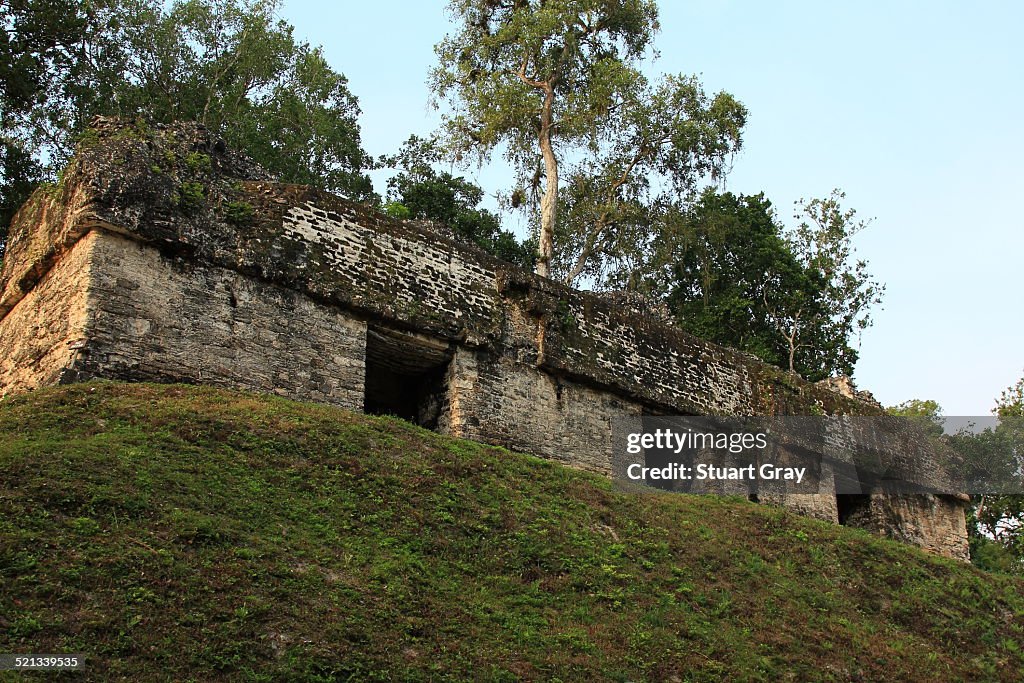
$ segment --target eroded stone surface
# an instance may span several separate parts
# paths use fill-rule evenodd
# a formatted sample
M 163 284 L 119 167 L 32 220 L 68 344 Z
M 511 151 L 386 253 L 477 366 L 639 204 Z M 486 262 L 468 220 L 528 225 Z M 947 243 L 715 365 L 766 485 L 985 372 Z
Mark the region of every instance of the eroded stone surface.
M 304 400 L 314 400 L 361 411 L 366 325 L 334 308 L 320 305 L 295 292 L 240 275 L 234 271 L 164 255 L 144 245 L 113 233 L 99 232 L 91 257 L 103 266 L 94 270 L 89 289 L 90 317 L 86 332 L 88 343 L 76 368 L 80 378 L 109 377 L 139 381 L 189 382 L 252 389 Z
M 854 525 L 863 527 L 881 535 L 918 546 L 935 553 L 964 560 L 970 559 L 966 548 L 967 530 L 961 501 L 950 497 L 927 494 L 903 495 L 876 495 L 869 496 L 858 513 L 859 517 L 848 520 Z
M 79 356 L 85 339 L 86 324 L 89 314 L 88 301 L 95 246 L 99 235 L 90 235 L 76 243 L 0 319 L 0 397 L 10 392 L 30 390 L 39 386 L 61 383 Z

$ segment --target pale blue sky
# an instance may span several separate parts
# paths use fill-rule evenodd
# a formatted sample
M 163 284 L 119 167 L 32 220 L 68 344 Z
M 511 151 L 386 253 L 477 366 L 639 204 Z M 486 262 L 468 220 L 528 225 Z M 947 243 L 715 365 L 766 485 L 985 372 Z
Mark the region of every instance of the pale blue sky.
M 1020 39 L 1024 2 L 881 2 L 681 0 L 661 3 L 660 59 L 650 65 L 649 72 L 698 73 L 709 91 L 728 90 L 751 110 L 744 144 L 725 189 L 750 194 L 764 191 L 788 225 L 794 200 L 826 196 L 834 186 L 847 191 L 847 205 L 874 223 L 855 240 L 860 256 L 870 261 L 872 272 L 887 285 L 886 300 L 863 340 L 855 380 L 888 406 L 910 398 L 936 398 L 950 415 L 987 415 L 997 395 L 1024 374 L 1021 258 L 1024 253 L 1023 172 L 1024 49 Z M 296 27 L 297 37 L 323 46 L 330 63 L 349 78 L 351 90 L 360 100 L 365 148 L 373 155 L 394 152 L 411 133 L 429 134 L 438 118 L 428 107 L 427 72 L 434 62 L 433 46 L 451 29 L 443 0 L 316 3 L 302 0 L 286 0 L 280 14 Z M 487 191 L 498 190 L 505 173 L 498 164 L 476 176 Z

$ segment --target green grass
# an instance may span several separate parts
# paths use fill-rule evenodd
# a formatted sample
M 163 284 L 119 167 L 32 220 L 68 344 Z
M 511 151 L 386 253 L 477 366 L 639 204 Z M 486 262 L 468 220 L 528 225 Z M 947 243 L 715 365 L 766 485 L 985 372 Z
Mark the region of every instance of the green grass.
M 606 480 L 523 455 L 439 436 L 401 422 L 274 398 L 196 387 L 96 384 L 44 390 L 0 401 L 0 653 L 86 653 L 88 672 L 62 675 L 69 680 L 182 681 L 544 680 L 587 681 L 1020 680 L 1024 662 L 1024 583 L 854 531 L 731 498 L 616 494 Z M 0 680 L 41 679 L 41 675 L 0 673 Z

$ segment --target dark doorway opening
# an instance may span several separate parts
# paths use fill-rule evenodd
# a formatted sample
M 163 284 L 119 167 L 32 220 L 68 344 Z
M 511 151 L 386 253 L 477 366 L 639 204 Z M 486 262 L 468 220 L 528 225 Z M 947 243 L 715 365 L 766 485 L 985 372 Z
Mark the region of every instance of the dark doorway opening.
M 866 526 L 870 516 L 871 496 L 866 494 L 837 494 L 836 499 L 839 524 L 849 526 Z
M 447 402 L 447 372 L 453 352 L 448 343 L 420 335 L 371 326 L 367 332 L 364 410 L 367 414 L 392 415 L 430 429 L 435 429 Z

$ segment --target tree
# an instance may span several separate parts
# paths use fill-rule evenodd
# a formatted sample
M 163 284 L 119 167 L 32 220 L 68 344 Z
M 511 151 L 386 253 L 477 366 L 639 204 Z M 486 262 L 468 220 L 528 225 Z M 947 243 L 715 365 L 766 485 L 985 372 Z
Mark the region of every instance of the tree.
M 475 153 L 482 160 L 501 143 L 507 143 L 506 157 L 517 170 L 520 186 L 530 186 L 536 195 L 543 177 L 544 189 L 540 202 L 540 224 L 536 273 L 549 276 L 559 197 L 559 172 L 564 148 L 585 145 L 597 148 L 606 124 L 616 109 L 632 99 L 645 80 L 634 66 L 646 50 L 658 26 L 656 4 L 650 0 L 451 0 L 450 10 L 462 26 L 458 32 L 445 38 L 436 48 L 441 64 L 432 72 L 432 83 L 438 99 L 450 98 L 457 108 L 444 119 L 450 150 L 459 158 Z
M 788 349 L 788 368 L 795 372 L 799 365 L 816 370 L 811 379 L 837 374 L 851 375 L 858 355 L 851 345 L 852 337 L 871 325 L 870 308 L 881 303 L 884 287 L 867 272 L 867 262 L 854 257 L 852 238 L 867 226 L 866 222 L 856 220 L 856 211 L 852 209 L 844 211 L 840 205 L 846 194 L 835 189 L 827 199 L 798 200 L 795 218 L 801 222 L 785 236 L 790 248 L 807 272 L 806 286 L 799 288 L 772 287 L 765 295 L 765 304 L 775 327 L 784 338 Z
M 1010 491 L 1001 495 L 981 496 L 974 511 L 978 534 L 990 538 L 1000 545 L 1015 561 L 1013 568 L 1017 573 L 1024 573 L 1024 376 L 1016 384 L 1006 389 L 997 401 L 993 411 L 999 420 L 997 426 L 982 437 L 988 441 L 989 451 L 997 454 L 996 460 L 1003 465 L 1004 491 Z
M 924 420 L 930 433 L 940 438 L 955 454 L 957 470 L 970 489 L 972 504 L 968 511 L 967 522 L 972 563 L 989 570 L 1024 574 L 1024 377 L 1002 393 L 993 412 L 998 419 L 994 425 L 979 430 L 976 424 L 947 435 L 943 434 L 941 409 L 935 401 L 912 400 L 886 410 L 891 414 Z
M 44 169 L 26 150 L 14 141 L 0 139 L 0 264 L 5 253 L 8 228 L 15 213 L 28 198 L 33 190 L 45 177 Z
M 362 170 L 372 167 L 372 160 L 361 147 L 358 123 L 358 102 L 348 89 L 345 77 L 330 68 L 319 49 L 294 41 L 292 27 L 276 17 L 278 0 L 178 0 L 165 11 L 160 0 L 127 0 L 128 16 L 122 19 L 120 34 L 133 56 L 127 87 L 117 89 L 111 114 L 128 115 L 141 111 L 157 121 L 196 120 L 224 137 L 229 144 L 246 152 L 285 181 L 306 184 L 362 200 L 373 199 L 371 182 Z
M 667 220 L 667 227 L 658 238 L 654 253 L 664 266 L 651 272 L 647 288 L 653 292 L 667 291 L 667 304 L 678 326 L 703 338 L 754 354 L 767 362 L 779 365 L 786 359 L 786 345 L 771 320 L 764 301 L 774 288 L 792 289 L 805 287 L 803 268 L 781 236 L 771 203 L 762 194 L 748 196 L 720 193 L 708 188 L 692 206 L 680 210 Z
M 495 256 L 524 268 L 531 267 L 534 248 L 531 244 L 519 242 L 511 232 L 502 229 L 500 219 L 496 214 L 478 207 L 483 198 L 483 189 L 462 177 L 456 177 L 447 172 L 439 172 L 432 166 L 440 160 L 436 145 L 431 141 L 411 136 L 396 156 L 381 158 L 380 164 L 401 169 L 388 182 L 386 211 L 394 217 L 436 221 L 448 227 L 457 237 L 479 246 Z
M 701 337 L 757 355 L 767 362 L 785 367 L 814 382 L 834 374 L 851 374 L 857 357 L 850 340 L 857 318 L 837 320 L 839 310 L 847 315 L 862 302 L 844 300 L 852 286 L 848 288 L 841 261 L 850 259 L 849 246 L 832 243 L 844 239 L 835 233 L 813 234 L 806 224 L 795 235 L 786 233 L 765 195 L 744 196 L 708 189 L 693 203 L 672 205 L 662 216 L 663 225 L 654 241 L 641 289 L 651 296 L 665 298 L 678 326 Z M 867 287 L 880 287 L 854 265 L 853 274 L 867 278 Z M 841 264 L 827 263 L 827 256 Z
M 668 75 L 652 88 L 642 81 L 612 113 L 603 130 L 604 142 L 570 170 L 560 204 L 563 208 L 555 234 L 554 270 L 569 286 L 586 277 L 595 289 L 613 288 L 637 291 L 650 271 L 661 266 L 655 246 L 661 233 L 672 228 L 668 221 L 691 201 L 701 179 L 717 180 L 724 175 L 729 158 L 740 148 L 747 110 L 729 94 L 721 92 L 709 98 L 695 77 Z
M 362 150 L 357 119 L 359 110 L 356 98 L 348 91 L 346 79 L 328 66 L 320 50 L 294 40 L 291 26 L 276 18 L 277 0 L 178 0 L 168 6 L 160 0 L 108 0 L 82 3 L 57 0 L 26 0 L 0 4 L 8 28 L 8 46 L 13 39 L 30 49 L 30 60 L 4 59 L 3 69 L 26 74 L 34 85 L 25 92 L 5 87 L 4 194 L 0 206 L 20 204 L 20 193 L 39 176 L 52 179 L 72 154 L 74 143 L 94 115 L 142 117 L 156 123 L 183 120 L 198 121 L 287 181 L 307 184 L 362 200 L 375 198 L 365 169 L 372 167 L 372 159 Z M 59 17 L 58 7 L 67 9 L 69 17 Z
M 47 173 L 35 152 L 39 142 L 27 133 L 36 121 L 46 119 L 53 93 L 61 88 L 62 84 L 76 79 L 87 63 L 81 37 L 89 34 L 93 18 L 103 2 L 82 2 L 78 0 L 22 0 L 0 3 L 0 71 L 0 161 L 0 261 L 5 247 L 7 230 L 13 215 Z
M 943 408 L 934 400 L 910 399 L 896 406 L 886 408 L 886 413 L 892 416 L 910 418 L 922 426 L 926 433 L 934 437 L 942 437 L 944 430 Z
M 958 464 L 969 484 L 972 504 L 968 511 L 968 529 L 972 561 L 986 569 L 1024 573 L 1024 481 L 1021 474 L 1024 461 L 1024 435 L 1009 421 L 1000 416 L 998 424 L 979 431 L 963 430 L 947 438 L 959 458 Z

